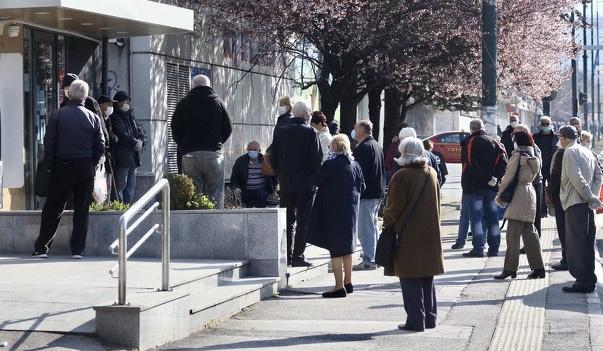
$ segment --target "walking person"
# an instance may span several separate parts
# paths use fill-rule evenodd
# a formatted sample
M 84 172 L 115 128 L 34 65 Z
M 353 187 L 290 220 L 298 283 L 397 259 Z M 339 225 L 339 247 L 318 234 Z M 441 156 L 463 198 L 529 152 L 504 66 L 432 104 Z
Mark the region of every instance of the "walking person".
M 534 226 L 537 204 L 537 196 L 532 183 L 540 171 L 540 161 L 535 155 L 533 146 L 535 142 L 527 132 L 517 131 L 513 135 L 514 149 L 499 187 L 500 190 L 496 198 L 497 205 L 507 208 L 503 217 L 508 220 L 506 237 L 507 247 L 503 272 L 494 278 L 503 279 L 510 277 L 515 278 L 519 263 L 520 238 L 523 238 L 528 260 L 532 273 L 528 275 L 528 279 L 539 279 L 545 277 L 545 272 L 538 235 Z M 510 203 L 506 203 L 500 196 L 515 179 L 518 181 Z
M 558 235 L 561 245 L 561 249 L 562 257 L 559 263 L 552 265 L 551 268 L 555 270 L 562 271 L 568 270 L 566 250 L 565 214 L 560 199 L 561 177 L 563 157 L 565 149 L 559 148 L 554 155 L 552 161 L 549 183 L 546 189 L 548 205 L 549 207 L 553 207 Z
M 222 151 L 223 144 L 228 140 L 232 132 L 232 122 L 224 103 L 212 88 L 210 79 L 204 75 L 196 75 L 192 81 L 192 90 L 178 103 L 171 122 L 172 136 L 182 152 L 182 163 L 183 173 L 193 179 L 198 195 L 204 194 L 215 201 L 218 209 L 224 209 L 225 178 L 224 159 Z
M 262 166 L 264 162 L 264 156 L 261 152 L 260 144 L 256 141 L 250 141 L 247 146 L 247 153 L 236 160 L 232 170 L 230 181 L 231 186 L 241 189 L 241 201 L 246 208 L 265 208 L 267 204 L 268 196 L 273 193 L 276 183 L 276 178 L 271 176 L 262 175 Z
M 117 193 L 118 200 L 126 204 L 131 204 L 133 200 L 136 186 L 136 169 L 141 166 L 140 153 L 144 145 L 144 135 L 142 135 L 133 115 L 131 108 L 131 97 L 124 91 L 120 91 L 114 95 L 114 111 L 110 118 L 113 132 L 116 136 L 117 142 L 113 143 L 112 147 L 114 154 L 114 170 Z
M 551 126 L 552 122 L 550 117 L 544 116 L 540 118 L 539 132 L 533 134 L 533 140 L 540 150 L 542 158 L 542 166 L 541 170 L 542 176 L 541 189 L 545 189 L 550 181 L 550 172 L 553 155 L 556 152 L 559 139 L 558 135 L 552 130 Z M 540 212 L 541 217 L 546 217 L 548 212 L 546 204 L 543 200 L 544 196 L 544 192 L 541 191 L 540 202 L 541 203 Z
M 598 197 L 602 182 L 602 172 L 596 160 L 591 151 L 577 143 L 578 132 L 573 126 L 565 126 L 560 129 L 560 145 L 565 149 L 562 164 L 560 195 L 561 204 L 565 212 L 566 253 L 569 272 L 576 280 L 572 286 L 563 287 L 563 292 L 574 293 L 589 293 L 594 291 L 596 283 L 594 247 L 596 231 L 593 209 L 601 208 L 601 202 Z
M 437 301 L 434 283 L 434 276 L 444 273 L 440 226 L 440 190 L 435 170 L 428 165 L 421 140 L 411 137 L 404 140 L 399 147 L 401 155 L 397 162 L 402 168 L 394 174 L 390 182 L 384 214 L 382 235 L 398 235 L 399 248 L 394 257 L 393 267 L 385 268 L 385 275 L 399 277 L 407 319 L 405 323 L 398 326 L 401 330 L 420 331 L 436 327 L 437 315 Z
M 488 249 L 488 257 L 497 256 L 500 244 L 500 234 L 498 210 L 495 200 L 497 193 L 499 180 L 504 175 L 507 161 L 504 147 L 485 133 L 483 120 L 475 119 L 470 122 L 471 134 L 461 142 L 461 152 L 463 169 L 461 177 L 461 183 L 464 197 L 468 197 L 471 231 L 473 235 L 472 244 L 474 249 L 462 255 L 466 257 L 484 257 L 484 249 L 487 235 Z M 481 225 L 483 219 L 486 226 Z
M 335 279 L 335 288 L 322 294 L 323 298 L 341 298 L 353 292 L 352 275 L 352 255 L 355 251 L 355 236 L 357 225 L 360 196 L 365 188 L 361 167 L 353 158 L 348 137 L 344 133 L 334 137 L 330 145 L 331 158 L 323 163 L 317 181 L 318 189 L 312 211 L 308 232 L 308 242 L 319 247 L 329 250 Z
M 327 123 L 326 116 L 320 111 L 313 112 L 310 124 L 316 131 L 318 135 L 321 147 L 323 153 L 323 157 L 322 161 L 323 163 L 328 159 L 329 155 L 329 148 L 332 138 Z
M 375 261 L 375 255 L 377 239 L 379 235 L 378 226 L 378 215 L 380 204 L 385 193 L 385 179 L 384 156 L 382 148 L 372 135 L 373 129 L 373 124 L 368 120 L 361 120 L 356 125 L 352 133 L 352 137 L 359 142 L 353 154 L 362 169 L 362 171 L 366 187 L 361 196 L 359 210 L 358 235 L 363 251 L 362 262 L 354 266 L 354 270 L 373 270 L 377 268 Z
M 308 125 L 312 111 L 309 104 L 304 101 L 298 101 L 293 107 L 292 112 L 294 116 L 290 124 L 282 128 L 276 135 L 271 147 L 272 157 L 272 165 L 277 175 L 280 186 L 280 206 L 287 209 L 287 264 L 296 267 L 311 266 L 304 258 L 308 222 L 314 198 L 315 188 L 315 182 L 321 166 L 322 156 L 321 146 L 316 133 L 313 128 Z M 293 232 L 294 225 L 296 230 L 294 237 Z
M 103 154 L 105 150 L 105 140 L 101 129 L 99 117 L 85 108 L 83 104 L 89 92 L 88 84 L 80 80 L 74 80 L 70 86 L 69 95 L 70 99 L 66 106 L 55 111 L 49 117 L 44 139 L 45 159 L 49 174 L 49 189 L 48 196 L 43 208 L 39 235 L 36 241 L 32 257 L 47 258 L 69 196 L 73 196 L 74 213 L 73 218 L 73 228 L 70 245 L 73 259 L 81 259 L 84 253 L 88 227 L 88 219 L 90 198 L 93 188 L 95 172 L 95 166 L 103 162 Z

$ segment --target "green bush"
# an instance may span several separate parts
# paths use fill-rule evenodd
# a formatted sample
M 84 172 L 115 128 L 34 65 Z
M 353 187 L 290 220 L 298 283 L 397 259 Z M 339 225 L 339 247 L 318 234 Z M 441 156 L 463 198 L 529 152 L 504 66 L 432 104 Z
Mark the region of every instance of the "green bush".
M 130 205 L 122 203 L 118 201 L 113 201 L 108 203 L 106 202 L 102 203 L 98 203 L 94 202 L 90 205 L 90 211 L 95 212 L 123 212 L 127 211 L 130 207 Z
M 172 210 L 186 210 L 209 209 L 215 209 L 215 203 L 211 199 L 204 195 L 196 195 L 196 191 L 195 186 L 191 178 L 185 175 L 172 175 L 168 176 L 168 181 L 170 185 L 170 206 Z

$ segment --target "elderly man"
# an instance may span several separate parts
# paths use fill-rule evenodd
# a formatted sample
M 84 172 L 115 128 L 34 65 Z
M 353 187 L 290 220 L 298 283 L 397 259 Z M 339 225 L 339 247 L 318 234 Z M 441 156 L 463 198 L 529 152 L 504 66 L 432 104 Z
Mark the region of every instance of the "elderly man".
M 322 152 L 317 135 L 313 128 L 308 125 L 312 112 L 309 104 L 304 101 L 298 101 L 292 108 L 293 117 L 288 125 L 284 126 L 276 135 L 271 147 L 272 153 L 272 163 L 280 184 L 280 206 L 287 208 L 287 260 L 288 264 L 295 267 L 310 266 L 311 264 L 305 260 L 304 255 L 306 244 L 306 238 L 309 216 L 313 203 L 315 191 L 315 184 L 322 161 Z M 293 237 L 293 228 L 295 224 L 296 231 Z
M 509 117 L 509 124 L 502 134 L 501 138 L 501 142 L 504 146 L 506 152 L 509 157 L 514 149 L 514 143 L 512 139 L 512 135 L 516 128 L 520 125 L 520 121 L 518 113 L 512 113 Z
M 539 124 L 540 131 L 534 134 L 533 137 L 534 141 L 541 151 L 542 159 L 542 165 L 541 169 L 542 177 L 542 189 L 545 189 L 549 183 L 552 158 L 557 149 L 557 145 L 559 141 L 559 136 L 551 129 L 551 118 L 547 116 L 540 117 L 540 126 Z M 543 201 L 544 192 L 540 192 L 540 212 L 542 217 L 546 217 L 547 213 L 547 207 L 545 201 Z
M 362 262 L 354 266 L 354 270 L 374 270 L 378 267 L 375 262 L 376 247 L 377 239 L 379 235 L 378 228 L 378 213 L 381 202 L 385 192 L 385 178 L 384 155 L 383 150 L 379 144 L 372 136 L 373 124 L 368 120 L 361 120 L 356 125 L 352 132 L 352 136 L 358 143 L 353 153 L 354 157 L 361 167 L 366 186 L 365 190 L 361 195 L 358 219 L 358 236 L 363 249 L 363 255 Z
M 49 191 L 47 199 L 43 208 L 39 236 L 35 243 L 35 247 L 32 257 L 43 258 L 47 257 L 62 216 L 63 211 L 69 197 L 73 196 L 74 213 L 73 220 L 73 229 L 71 239 L 71 251 L 74 259 L 79 259 L 83 257 L 88 227 L 88 214 L 95 173 L 95 166 L 102 162 L 101 158 L 105 150 L 105 142 L 99 117 L 83 106 L 89 91 L 88 84 L 80 80 L 74 80 L 70 86 L 69 95 L 69 101 L 66 106 L 52 113 L 49 118 L 44 139 L 45 159 L 49 174 Z
M 495 198 L 497 194 L 499 180 L 504 174 L 506 166 L 506 153 L 498 142 L 486 134 L 482 120 L 475 119 L 470 122 L 471 134 L 461 142 L 461 153 L 463 169 L 461 177 L 461 183 L 465 200 L 468 204 L 471 229 L 473 236 L 473 249 L 462 256 L 469 257 L 484 257 L 484 250 L 486 235 L 487 230 L 488 256 L 497 256 L 500 244 L 500 236 L 498 214 L 498 208 L 495 202 Z M 485 222 L 485 229 L 482 225 L 482 218 Z
M 193 78 L 191 92 L 179 102 L 173 115 L 171 125 L 173 138 L 182 152 L 182 162 L 183 172 L 193 179 L 198 193 L 206 195 L 216 201 L 218 209 L 224 208 L 224 159 L 222 153 L 222 147 L 232 133 L 232 123 L 224 103 L 211 87 L 210 79 L 202 74 Z
M 562 163 L 560 197 L 562 207 L 565 212 L 566 246 L 566 253 L 569 272 L 577 281 L 571 286 L 562 288 L 564 292 L 573 293 L 589 293 L 594 291 L 596 284 L 594 247 L 596 231 L 593 209 L 601 208 L 601 202 L 598 197 L 599 192 L 602 182 L 602 173 L 597 161 L 591 151 L 577 143 L 578 132 L 573 126 L 565 126 L 560 129 L 560 143 L 564 150 Z
M 262 167 L 264 160 L 264 155 L 262 155 L 260 144 L 256 141 L 251 141 L 247 146 L 247 153 L 237 159 L 233 167 L 230 182 L 231 186 L 238 187 L 241 191 L 241 199 L 243 204 L 247 207 L 265 208 L 267 203 L 268 196 L 273 192 L 276 185 L 276 181 L 275 177 L 267 176 L 262 174 Z

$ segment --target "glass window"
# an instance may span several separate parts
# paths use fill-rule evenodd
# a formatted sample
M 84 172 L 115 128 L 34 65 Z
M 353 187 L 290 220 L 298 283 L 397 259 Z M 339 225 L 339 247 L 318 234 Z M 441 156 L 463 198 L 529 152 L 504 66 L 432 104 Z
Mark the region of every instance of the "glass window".
M 456 133 L 454 134 L 448 134 L 441 137 L 440 138 L 440 143 L 453 144 L 460 144 L 460 134 Z

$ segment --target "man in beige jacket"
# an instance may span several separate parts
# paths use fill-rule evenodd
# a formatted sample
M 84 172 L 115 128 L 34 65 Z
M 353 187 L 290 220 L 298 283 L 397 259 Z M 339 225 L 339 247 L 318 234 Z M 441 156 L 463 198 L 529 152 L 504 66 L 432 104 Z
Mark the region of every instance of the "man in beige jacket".
M 563 287 L 563 292 L 574 293 L 589 293 L 594 291 L 597 280 L 595 273 L 594 243 L 596 232 L 593 210 L 602 206 L 598 196 L 602 181 L 602 172 L 592 152 L 584 147 L 577 143 L 578 131 L 572 126 L 565 126 L 560 129 L 560 143 L 565 150 L 562 163 L 560 198 L 562 206 L 565 212 L 566 226 L 566 246 L 568 266 L 571 274 L 576 280 L 573 286 Z

